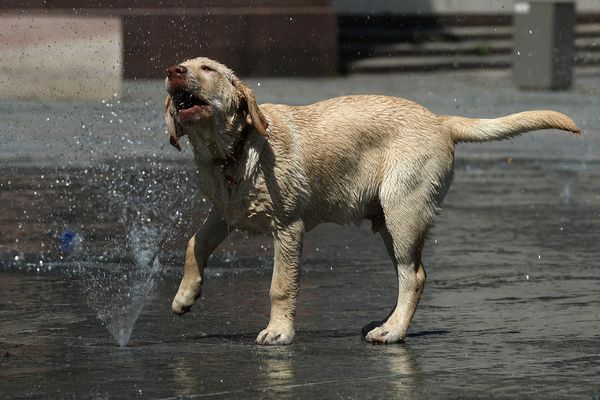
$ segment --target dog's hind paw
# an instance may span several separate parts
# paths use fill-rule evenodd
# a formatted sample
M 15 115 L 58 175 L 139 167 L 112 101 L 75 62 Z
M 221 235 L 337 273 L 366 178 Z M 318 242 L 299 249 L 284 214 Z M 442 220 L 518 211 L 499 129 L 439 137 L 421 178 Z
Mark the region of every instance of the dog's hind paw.
M 391 327 L 384 323 L 383 325 L 376 327 L 368 332 L 365 336 L 366 340 L 373 343 L 380 343 L 382 344 L 395 343 L 403 341 L 403 337 L 397 333 L 397 329 L 395 332 Z
M 191 307 L 191 305 L 186 305 L 182 304 L 179 300 L 175 299 L 172 303 L 172 306 L 171 306 L 173 313 L 178 315 L 182 315 L 190 311 Z
M 286 345 L 291 343 L 293 339 L 294 335 L 294 330 L 284 329 L 276 329 L 267 328 L 260 332 L 256 339 L 256 343 L 260 345 Z

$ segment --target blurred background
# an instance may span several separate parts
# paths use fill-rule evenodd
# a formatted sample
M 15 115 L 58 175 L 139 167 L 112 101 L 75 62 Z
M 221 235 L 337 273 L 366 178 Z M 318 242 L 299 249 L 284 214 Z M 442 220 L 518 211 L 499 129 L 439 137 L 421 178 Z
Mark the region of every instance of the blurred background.
M 0 83 L 4 89 L 2 95 L 41 95 L 50 91 L 56 96 L 112 95 L 111 91 L 119 93 L 118 78 L 131 79 L 161 78 L 166 65 L 200 55 L 216 59 L 231 67 L 239 76 L 329 76 L 345 73 L 397 72 L 473 68 L 506 69 L 511 67 L 515 46 L 515 15 L 524 14 L 523 2 L 508 0 L 489 1 L 429 0 L 417 1 L 367 0 L 281 0 L 229 0 L 173 1 L 151 0 L 123 1 L 83 1 L 65 0 L 23 1 L 5 0 L 0 5 L 0 49 L 3 55 L 0 65 Z M 546 19 L 566 19 L 574 25 L 573 62 L 578 68 L 600 65 L 600 3 L 594 0 L 577 0 L 572 3 L 577 17 L 572 21 L 561 11 L 554 18 L 548 10 Z M 83 77 L 89 81 L 84 93 L 68 90 L 69 82 L 76 86 Z M 43 76 L 52 79 L 61 89 L 50 90 L 41 81 Z M 539 18 L 529 22 L 529 26 L 545 23 Z M 66 60 L 70 64 L 67 72 L 63 64 Z

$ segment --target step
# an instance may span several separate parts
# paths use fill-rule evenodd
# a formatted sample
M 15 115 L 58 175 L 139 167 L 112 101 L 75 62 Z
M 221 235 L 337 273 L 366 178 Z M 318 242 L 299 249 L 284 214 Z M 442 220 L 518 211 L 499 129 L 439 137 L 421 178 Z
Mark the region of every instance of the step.
M 489 37 L 512 36 L 513 32 L 513 25 L 504 25 L 502 26 L 473 26 L 451 27 L 444 28 L 443 31 L 447 34 L 464 38 L 476 38 Z M 586 37 L 595 36 L 600 37 L 600 23 L 578 23 L 575 27 L 576 36 L 581 37 Z
M 584 23 L 586 24 L 581 23 L 576 25 L 575 33 L 577 37 L 600 37 L 600 23 Z
M 388 26 L 367 26 L 347 28 L 341 28 L 339 36 L 342 45 L 348 43 L 370 41 L 385 43 L 404 41 L 405 42 L 423 42 L 435 40 L 457 41 L 468 40 L 504 40 L 511 39 L 513 34 L 513 26 L 481 26 L 447 27 L 441 28 L 431 27 L 427 27 L 420 29 L 410 27 L 394 29 Z M 600 38 L 600 23 L 581 23 L 576 25 L 575 29 L 576 37 L 583 38 Z
M 503 39 L 512 38 L 513 32 L 513 27 L 509 25 L 507 26 L 474 26 L 452 27 L 447 27 L 443 29 L 444 33 L 462 39 Z
M 379 43 L 408 42 L 412 42 L 438 40 L 458 40 L 458 39 L 437 29 L 420 29 L 416 30 L 408 29 L 396 29 L 380 26 L 378 27 L 364 27 L 340 30 L 338 37 L 340 43 L 370 42 Z
M 370 73 L 393 72 L 416 71 L 427 71 L 449 69 L 477 69 L 510 68 L 512 64 L 512 55 L 493 55 L 485 56 L 463 55 L 452 55 L 450 56 L 426 57 L 373 57 L 355 61 L 348 64 L 347 68 L 347 72 L 352 73 Z M 575 57 L 575 66 L 593 66 L 600 65 L 600 52 L 578 52 Z
M 449 69 L 476 68 L 480 69 L 491 68 L 506 68 L 510 67 L 511 57 L 498 55 L 484 57 L 468 55 L 469 56 L 449 56 L 427 57 L 373 57 L 355 61 L 349 64 L 346 71 L 350 73 L 364 72 L 375 73 L 384 72 L 407 71 L 427 71 L 443 69 Z
M 418 43 L 399 43 L 379 45 L 357 44 L 348 44 L 340 46 L 340 52 L 343 58 L 355 58 L 356 55 L 364 57 L 389 56 L 406 56 L 419 55 L 424 56 L 447 55 L 459 54 L 460 55 L 476 55 L 483 56 L 495 54 L 507 54 L 512 53 L 514 44 L 513 40 L 496 40 L 492 41 L 478 40 L 469 40 L 458 42 L 446 42 L 442 41 Z M 576 51 L 586 51 L 595 52 L 600 51 L 600 38 L 589 38 L 585 37 L 575 39 L 575 45 Z
M 600 52 L 596 51 L 597 52 L 578 52 L 575 57 L 575 64 L 578 66 L 593 66 L 600 65 Z
M 470 41 L 453 42 L 441 41 L 417 43 L 399 43 L 379 45 L 359 44 L 349 44 L 340 46 L 340 51 L 342 55 L 346 55 L 359 54 L 375 56 L 430 55 L 443 55 L 462 54 L 485 55 L 503 53 L 510 53 L 512 50 L 513 40 L 498 40 L 494 41 L 476 40 L 468 40 Z
M 365 40 L 378 42 L 405 41 L 410 42 L 438 40 L 457 41 L 471 39 L 508 39 L 512 38 L 512 26 L 499 26 L 483 27 L 479 26 L 467 27 L 445 27 L 441 28 L 437 27 L 413 28 L 409 27 L 395 29 L 391 27 L 383 25 L 377 26 L 361 26 L 349 28 L 340 28 L 339 38 L 341 43 L 361 41 Z

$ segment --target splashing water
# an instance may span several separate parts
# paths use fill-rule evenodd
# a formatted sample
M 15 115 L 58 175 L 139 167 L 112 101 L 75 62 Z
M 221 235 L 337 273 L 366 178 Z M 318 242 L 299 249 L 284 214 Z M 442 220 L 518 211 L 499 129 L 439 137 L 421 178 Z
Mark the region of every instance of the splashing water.
M 152 289 L 154 284 L 154 278 L 160 267 L 159 259 L 155 257 L 150 269 L 145 275 L 145 280 L 139 280 L 133 284 L 132 289 L 129 294 L 129 298 L 126 303 L 118 305 L 113 309 L 103 313 L 99 313 L 98 316 L 121 347 L 127 346 L 135 324 L 140 315 L 144 305 L 145 299 Z
M 135 323 L 141 314 L 146 298 L 153 288 L 155 281 L 155 277 L 161 267 L 157 253 L 159 247 L 160 231 L 155 227 L 138 223 L 132 226 L 128 236 L 128 241 L 134 263 L 128 272 L 126 290 L 121 292 L 126 295 L 116 301 L 108 304 L 110 307 L 97 315 L 121 347 L 127 346 Z
M 140 117 L 139 109 L 153 109 L 150 101 L 137 99 L 136 93 L 126 107 L 116 99 L 104 101 L 96 107 L 82 106 L 85 119 L 66 142 L 59 141 L 60 154 L 69 154 L 28 174 L 28 179 L 1 181 L 13 192 L 25 190 L 33 194 L 31 207 L 24 210 L 14 205 L 10 211 L 15 214 L 18 229 L 27 240 L 16 239 L 9 249 L 9 267 L 25 271 L 45 271 L 64 274 L 65 280 L 79 287 L 87 303 L 121 346 L 127 345 L 136 321 L 141 314 L 145 301 L 160 275 L 161 263 L 169 264 L 169 243 L 174 232 L 190 232 L 194 217 L 201 219 L 205 207 L 192 184 L 197 172 L 191 163 L 162 150 L 167 139 L 161 119 Z M 114 129 L 117 121 L 126 123 L 123 129 Z M 185 219 L 182 210 L 186 210 Z
M 171 173 L 172 169 L 165 165 L 159 163 L 149 166 L 136 164 L 123 167 L 105 166 L 100 175 L 104 181 L 97 182 L 103 200 L 99 202 L 104 210 L 108 207 L 107 214 L 118 215 L 118 224 L 123 228 L 122 233 L 116 233 L 108 237 L 108 245 L 110 249 L 101 256 L 92 259 L 91 263 L 81 265 L 79 275 L 84 277 L 83 292 L 89 305 L 96 311 L 99 318 L 121 347 L 127 346 L 135 324 L 143 309 L 146 298 L 151 292 L 160 269 L 159 253 L 163 244 L 181 224 L 183 215 L 178 208 L 184 203 L 193 199 L 192 195 L 180 189 L 178 175 Z

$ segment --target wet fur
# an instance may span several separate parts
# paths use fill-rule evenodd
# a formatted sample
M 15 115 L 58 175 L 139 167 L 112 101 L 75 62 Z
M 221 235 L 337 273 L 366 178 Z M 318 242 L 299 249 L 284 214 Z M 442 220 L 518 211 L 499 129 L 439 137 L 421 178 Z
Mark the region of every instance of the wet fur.
M 426 235 L 452 180 L 455 143 L 463 141 L 482 141 L 503 139 L 533 129 L 557 128 L 577 133 L 577 128 L 571 118 L 553 111 L 534 111 L 488 120 L 436 115 L 417 103 L 396 97 L 365 95 L 339 97 L 304 106 L 265 104 L 258 106 L 251 90 L 223 65 L 204 57 L 183 62 L 188 71 L 187 87 L 211 103 L 212 115 L 190 124 L 179 120 L 171 96 L 166 98 L 165 117 L 172 143 L 177 147 L 181 136 L 188 135 L 198 167 L 201 191 L 211 200 L 213 207 L 204 225 L 189 242 L 184 276 L 172 307 L 178 315 L 187 311 L 199 296 L 208 256 L 228 234 L 229 226 L 273 235 L 275 256 L 271 292 L 271 317 L 268 326 L 257 337 L 258 344 L 288 344 L 294 335 L 293 325 L 299 281 L 298 274 L 303 234 L 323 222 L 346 224 L 370 220 L 374 231 L 381 235 L 398 275 L 398 303 L 387 319 L 363 332 L 369 341 L 388 343 L 404 339 L 425 284 L 425 271 L 421 261 L 421 252 Z M 215 160 L 226 157 L 245 129 L 249 129 L 244 151 L 238 161 L 224 170 L 215 165 Z

